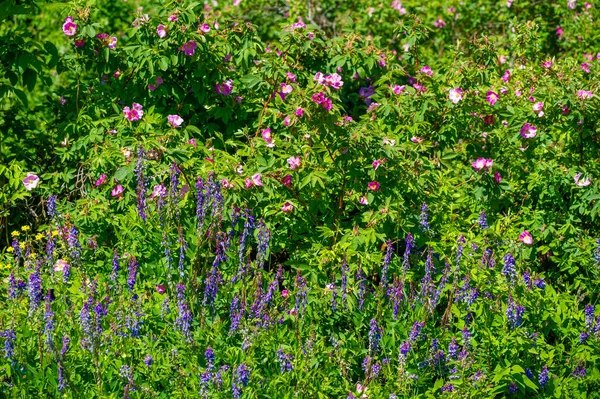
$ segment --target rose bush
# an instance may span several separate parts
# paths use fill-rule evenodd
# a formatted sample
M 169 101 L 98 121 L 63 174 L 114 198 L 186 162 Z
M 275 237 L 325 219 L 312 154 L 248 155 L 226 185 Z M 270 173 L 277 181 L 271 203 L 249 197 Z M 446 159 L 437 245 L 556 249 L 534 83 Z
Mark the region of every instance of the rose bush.
M 2 130 L 0 175 L 5 183 L 0 198 L 3 297 L 0 330 L 4 347 L 0 387 L 6 396 L 81 397 L 441 397 L 595 397 L 600 386 L 598 291 L 600 261 L 598 96 L 599 57 L 593 52 L 598 12 L 592 3 L 479 2 L 449 5 L 443 2 L 281 2 L 238 0 L 226 3 L 97 2 L 92 6 L 9 1 L 0 5 Z

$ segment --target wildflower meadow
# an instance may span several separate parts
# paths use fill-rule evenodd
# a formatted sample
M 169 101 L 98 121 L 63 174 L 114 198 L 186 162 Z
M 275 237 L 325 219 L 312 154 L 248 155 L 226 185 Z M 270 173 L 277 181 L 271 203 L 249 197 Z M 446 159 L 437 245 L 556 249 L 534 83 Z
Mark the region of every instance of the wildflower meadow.
M 459 0 L 205 0 L 80 0 L 76 1 L 4 0 L 0 6 L 0 398 L 274 398 L 375 398 L 600 398 L 600 18 L 600 4 L 594 1 Z

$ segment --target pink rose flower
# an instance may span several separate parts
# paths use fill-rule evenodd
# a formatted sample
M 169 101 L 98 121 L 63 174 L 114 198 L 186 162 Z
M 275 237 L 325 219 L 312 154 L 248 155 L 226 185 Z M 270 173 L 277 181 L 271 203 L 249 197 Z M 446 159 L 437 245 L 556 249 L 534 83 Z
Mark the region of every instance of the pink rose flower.
M 368 183 L 367 188 L 372 191 L 379 191 L 380 189 L 380 183 L 376 182 L 377 181 L 373 181 Z
M 460 88 L 454 88 L 450 90 L 449 94 L 449 98 L 455 105 L 463 99 L 463 90 Z
M 382 165 L 385 161 L 385 159 L 377 159 L 372 162 L 373 169 L 374 168 L 375 170 L 379 169 L 377 168 Z
M 574 178 L 575 184 L 580 187 L 586 187 L 590 185 L 592 183 L 591 182 L 588 176 L 584 179 L 580 178 L 582 177 L 582 173 L 579 173 L 574 176 Z
M 254 186 L 262 187 L 263 185 L 261 178 L 261 174 L 259 172 L 251 177 L 251 180 Z
M 472 167 L 478 172 L 482 171 L 487 171 L 491 168 L 493 164 L 493 160 L 492 159 L 478 158 L 477 160 L 472 163 Z
M 261 133 L 262 138 L 267 142 L 267 147 L 273 147 L 275 146 L 272 136 L 270 127 L 265 129 L 263 129 Z
M 293 170 L 300 168 L 302 163 L 300 155 L 296 157 L 291 157 L 287 159 L 288 164 L 290 169 Z
M 582 90 L 578 90 L 577 95 L 581 100 L 583 100 L 591 98 L 593 96 L 593 92 L 591 91 Z
M 231 80 L 227 80 L 226 82 L 219 84 L 216 85 L 215 90 L 217 94 L 224 95 L 230 95 L 232 91 L 233 87 L 233 81 Z
M 36 188 L 40 180 L 38 176 L 32 173 L 27 173 L 26 177 L 22 180 L 22 182 L 27 190 L 30 191 L 35 188 Z
M 142 118 L 143 114 L 143 108 L 140 104 L 136 103 L 134 103 L 133 102 L 131 110 L 128 106 L 124 107 L 123 112 L 125 117 L 130 121 L 134 121 L 139 120 Z
M 117 38 L 113 36 L 109 38 L 108 43 L 108 48 L 111 49 L 115 49 L 116 47 L 117 42 Z
M 185 55 L 190 56 L 194 55 L 197 45 L 195 41 L 187 41 L 180 49 L 180 51 L 184 51 Z
M 525 230 L 520 234 L 519 238 L 519 242 L 520 241 L 527 245 L 531 245 L 533 242 L 533 238 L 531 234 L 527 231 Z
M 73 36 L 76 34 L 77 28 L 77 24 L 74 23 L 72 17 L 68 16 L 66 18 L 62 28 L 65 35 L 69 36 Z
M 431 76 L 433 76 L 433 72 L 429 66 L 424 66 L 419 70 L 426 75 Z
M 157 27 L 157 33 L 160 38 L 165 38 L 167 35 L 167 28 L 163 25 L 162 24 Z
M 99 178 L 97 180 L 95 184 L 96 187 L 98 187 L 106 183 L 107 181 L 107 175 L 105 174 L 101 174 Z
M 492 91 L 488 91 L 486 95 L 486 101 L 493 106 L 494 105 L 495 105 L 499 98 L 498 94 Z
M 293 211 L 294 207 L 290 202 L 285 202 L 285 203 L 282 208 L 282 212 L 287 213 L 289 213 Z
M 158 284 L 156 287 L 156 291 L 160 294 L 164 294 L 166 290 L 166 285 L 164 284 Z
M 227 189 L 231 189 L 235 187 L 233 183 L 232 183 L 227 179 L 221 179 L 220 182 L 223 188 Z
M 180 127 L 184 120 L 178 115 L 168 115 L 168 122 L 173 128 L 177 128 Z
M 200 25 L 198 29 L 204 33 L 207 33 L 211 31 L 210 25 L 209 25 L 205 23 L 205 24 Z
M 121 198 L 122 195 L 124 191 L 124 188 L 119 184 L 115 187 L 114 187 L 111 193 L 112 197 L 117 197 Z
M 359 203 L 362 205 L 368 205 L 368 200 L 366 196 L 361 196 L 359 199 Z
M 525 123 L 522 128 L 520 132 L 521 136 L 524 138 L 534 138 L 537 134 L 537 127 L 528 123 Z
M 289 173 L 282 178 L 282 184 L 287 187 L 290 187 L 292 183 L 292 177 Z

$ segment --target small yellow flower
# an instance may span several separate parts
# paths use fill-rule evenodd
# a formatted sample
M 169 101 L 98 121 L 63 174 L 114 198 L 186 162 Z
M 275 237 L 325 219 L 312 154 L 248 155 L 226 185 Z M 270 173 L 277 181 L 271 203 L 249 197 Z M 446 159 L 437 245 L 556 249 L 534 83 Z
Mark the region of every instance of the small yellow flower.
M 52 233 L 52 237 L 56 237 L 59 233 L 57 230 L 53 230 Z
M 7 252 L 11 253 L 14 252 L 14 248 L 12 246 L 7 248 Z
M 44 238 L 44 234 L 40 233 L 37 233 L 35 237 L 36 240 L 42 240 L 40 239 Z
M 25 242 L 21 242 L 19 245 L 21 249 L 25 249 Z
M 23 231 L 30 231 L 31 227 L 30 229 L 30 226 L 22 226 L 21 229 Z
M 12 237 L 16 237 L 20 236 L 20 232 L 15 230 L 15 232 L 14 230 L 11 234 Z
M 38 258 L 37 257 L 37 254 L 34 252 L 33 252 L 29 254 L 29 258 L 34 259 Z

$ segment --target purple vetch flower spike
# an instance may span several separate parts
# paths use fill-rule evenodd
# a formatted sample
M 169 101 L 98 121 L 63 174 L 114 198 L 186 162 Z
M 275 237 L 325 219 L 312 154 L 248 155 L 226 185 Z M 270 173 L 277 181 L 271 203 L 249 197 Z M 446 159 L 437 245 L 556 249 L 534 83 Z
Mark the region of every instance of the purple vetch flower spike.
M 366 278 L 363 272 L 361 266 L 360 268 L 360 264 L 357 269 L 357 273 L 355 279 L 358 285 L 358 298 L 359 310 L 363 310 L 364 308 L 364 304 L 366 297 L 367 293 L 366 282 Z
M 110 277 L 111 280 L 113 284 L 116 284 L 117 282 L 119 269 L 120 267 L 119 261 L 119 257 L 116 249 L 115 248 L 113 255 L 113 264 L 112 271 Z
M 129 288 L 129 289 L 132 293 L 137 279 L 138 269 L 138 263 L 135 257 L 134 256 L 130 256 L 128 266 L 128 275 L 127 284 Z
M 54 256 L 54 254 L 56 246 L 56 241 L 52 234 L 52 228 L 51 226 L 47 235 L 47 241 L 46 245 L 45 254 L 46 267 L 52 270 L 53 270 Z
M 549 366 L 545 365 L 540 372 L 538 376 L 538 381 L 540 385 L 541 388 L 543 388 L 547 385 L 549 378 L 549 372 L 548 367 Z
M 427 203 L 424 202 L 421 208 L 420 221 L 421 230 L 424 232 L 428 232 L 431 230 L 430 227 L 428 219 L 428 207 Z
M 230 328 L 229 333 L 232 334 L 236 332 L 238 328 L 245 311 L 245 307 L 243 303 L 240 303 L 239 295 L 236 294 L 232 300 L 230 307 L 230 316 L 231 324 Z
M 179 179 L 180 169 L 175 162 L 171 167 L 170 187 L 169 192 L 169 206 L 171 215 L 173 215 L 176 221 L 180 221 L 180 216 L 179 201 L 180 197 L 179 188 Z
M 487 218 L 485 210 L 482 210 L 479 216 L 478 223 L 481 230 L 490 228 L 487 222 Z
M 425 322 L 420 322 L 416 321 L 413 325 L 408 339 L 409 341 L 414 343 L 418 339 L 425 324 Z
M 16 263 L 18 264 L 19 260 L 22 256 L 21 246 L 20 245 L 19 241 L 15 238 L 13 238 L 11 245 L 13 249 L 13 255 Z
M 335 313 L 337 309 L 337 304 L 336 300 L 337 294 L 337 286 L 334 284 L 330 284 L 331 288 L 331 301 L 330 301 L 332 312 Z
M 148 367 L 152 366 L 154 362 L 153 358 L 152 356 L 148 354 L 144 359 L 144 364 Z
M 269 242 L 271 235 L 269 230 L 264 223 L 262 219 L 260 219 L 257 226 L 258 228 L 258 238 L 257 259 L 258 267 L 262 269 L 267 258 L 269 247 Z
M 400 304 L 404 298 L 403 285 L 402 281 L 398 278 L 396 278 L 393 285 L 388 292 L 388 296 L 392 296 L 394 306 L 393 307 L 393 320 L 397 321 L 400 308 Z M 390 293 L 391 290 L 391 295 Z
M 69 248 L 71 251 L 70 256 L 75 260 L 79 260 L 81 253 L 81 246 L 78 239 L 78 235 L 79 233 L 77 229 L 73 226 L 70 230 L 68 235 L 68 239 L 67 240 Z
M 52 334 L 54 330 L 55 325 L 54 318 L 55 313 L 52 311 L 51 304 L 52 299 L 50 293 L 48 293 L 45 300 L 44 327 L 45 342 L 47 346 L 49 351 L 53 351 L 53 343 Z
M 83 336 L 81 341 L 81 345 L 85 348 L 93 352 L 94 346 L 94 336 L 93 317 L 90 309 L 93 303 L 93 297 L 89 297 L 84 303 L 79 316 L 79 322 L 83 332 Z
M 224 198 L 222 192 L 221 185 L 220 181 L 216 178 L 214 174 L 210 174 L 208 181 L 211 188 L 210 190 L 212 195 L 211 221 L 211 225 L 214 227 L 219 228 L 223 217 L 224 203 Z
M 493 257 L 493 252 L 492 248 L 487 247 L 485 250 L 482 257 L 482 266 L 486 266 L 490 269 L 492 269 L 495 265 L 495 261 Z
M 241 363 L 235 371 L 234 370 L 232 381 L 232 394 L 234 399 L 241 399 L 242 389 L 248 385 L 250 377 L 250 370 L 245 363 Z
M 298 269 L 297 275 L 295 281 L 296 294 L 295 309 L 298 313 L 303 315 L 305 310 L 308 303 L 308 292 L 307 283 L 306 279 L 302 277 Z
M 502 275 L 506 278 L 508 282 L 512 285 L 516 282 L 517 276 L 517 272 L 515 266 L 515 259 L 511 253 L 507 253 L 503 258 L 504 264 L 502 271 Z
M 64 368 L 61 362 L 59 362 L 58 365 L 58 379 L 57 388 L 59 392 L 62 392 L 68 385 L 65 380 L 64 372 Z
M 208 347 L 205 352 L 205 357 L 207 364 L 207 368 L 210 372 L 211 371 L 214 369 L 214 352 L 212 348 L 210 347 Z
M 458 354 L 459 346 L 457 343 L 456 338 L 453 337 L 448 347 L 448 358 L 451 359 L 457 359 Z
M 43 295 L 42 292 L 42 282 L 39 271 L 39 264 L 35 271 L 30 274 L 28 287 L 28 291 L 30 302 L 30 310 L 29 312 L 31 316 L 39 307 L 41 303 Z
M 406 246 L 403 259 L 403 268 L 404 274 L 410 267 L 410 262 L 409 260 L 411 252 L 415 245 L 414 244 L 414 239 L 411 233 L 408 233 L 406 240 L 405 239 Z
M 188 305 L 185 299 L 185 286 L 180 282 L 177 287 L 177 294 L 178 316 L 175 322 L 175 325 L 181 333 L 185 336 L 187 341 L 190 342 L 192 341 L 191 333 L 190 331 L 192 319 L 192 315 Z
M 52 195 L 50 195 L 47 202 L 47 213 L 50 219 L 50 220 L 54 220 L 58 215 L 56 208 L 56 196 Z
M 294 358 L 294 356 L 290 354 L 285 353 L 282 349 L 281 347 L 280 347 L 277 352 L 277 359 L 280 364 L 280 370 L 281 374 L 285 374 L 284 373 L 293 371 L 294 367 L 293 366 L 292 361 Z
M 183 230 L 181 228 L 179 231 L 179 245 L 180 243 L 179 252 L 180 250 L 178 267 L 180 276 L 183 279 L 185 276 L 185 253 L 188 248 L 188 245 L 183 234 Z
M 388 282 L 388 271 L 391 261 L 393 254 L 394 248 L 392 245 L 391 239 L 386 242 L 387 246 L 386 253 L 383 261 L 382 268 L 382 274 L 381 283 L 384 288 L 387 286 Z
M 341 275 L 342 279 L 341 284 L 341 296 L 342 304 L 346 309 L 347 305 L 347 278 L 349 271 L 349 267 L 346 260 L 346 255 L 344 255 L 342 260 L 341 269 Z
M 506 309 L 506 314 L 510 327 L 514 329 L 522 325 L 523 321 L 523 316 L 525 312 L 525 308 L 519 304 L 514 301 L 511 295 L 509 295 L 508 302 L 507 311 Z
M 196 216 L 196 223 L 199 236 L 202 236 L 204 223 L 205 223 L 206 217 L 207 206 L 208 200 L 206 191 L 207 189 L 202 178 L 198 177 L 196 185 L 197 193 Z
M 60 353 L 61 359 L 64 359 L 70 347 L 70 338 L 67 336 L 63 336 L 62 343 L 62 347 Z
M 585 325 L 587 332 L 591 332 L 594 326 L 594 318 L 595 310 L 594 305 L 588 304 L 585 308 L 584 315 L 585 313 Z
M 377 325 L 377 321 L 374 317 L 370 322 L 370 328 L 368 336 L 369 340 L 369 353 L 373 355 L 377 353 L 379 349 L 379 343 L 381 339 L 382 335 L 382 329 Z
M 255 221 L 254 217 L 247 208 L 244 212 L 245 221 L 241 236 L 240 237 L 238 255 L 239 260 L 238 273 L 232 278 L 232 282 L 234 282 L 239 278 L 243 278 L 247 264 L 245 259 L 246 253 L 246 245 L 248 237 L 252 236 L 255 226 Z
M 406 360 L 408 354 L 412 348 L 411 342 L 409 341 L 405 341 L 400 345 L 399 354 L 398 359 L 399 357 L 399 363 L 404 364 L 405 364 Z
M 202 399 L 208 399 L 209 397 L 209 384 L 212 378 L 212 373 L 208 371 L 206 371 L 201 373 L 200 378 L 200 385 L 199 394 Z
M 19 288 L 19 284 L 15 277 L 14 273 L 14 269 L 9 276 L 8 281 L 8 287 L 9 297 L 12 299 L 16 299 L 18 295 L 20 290 Z

